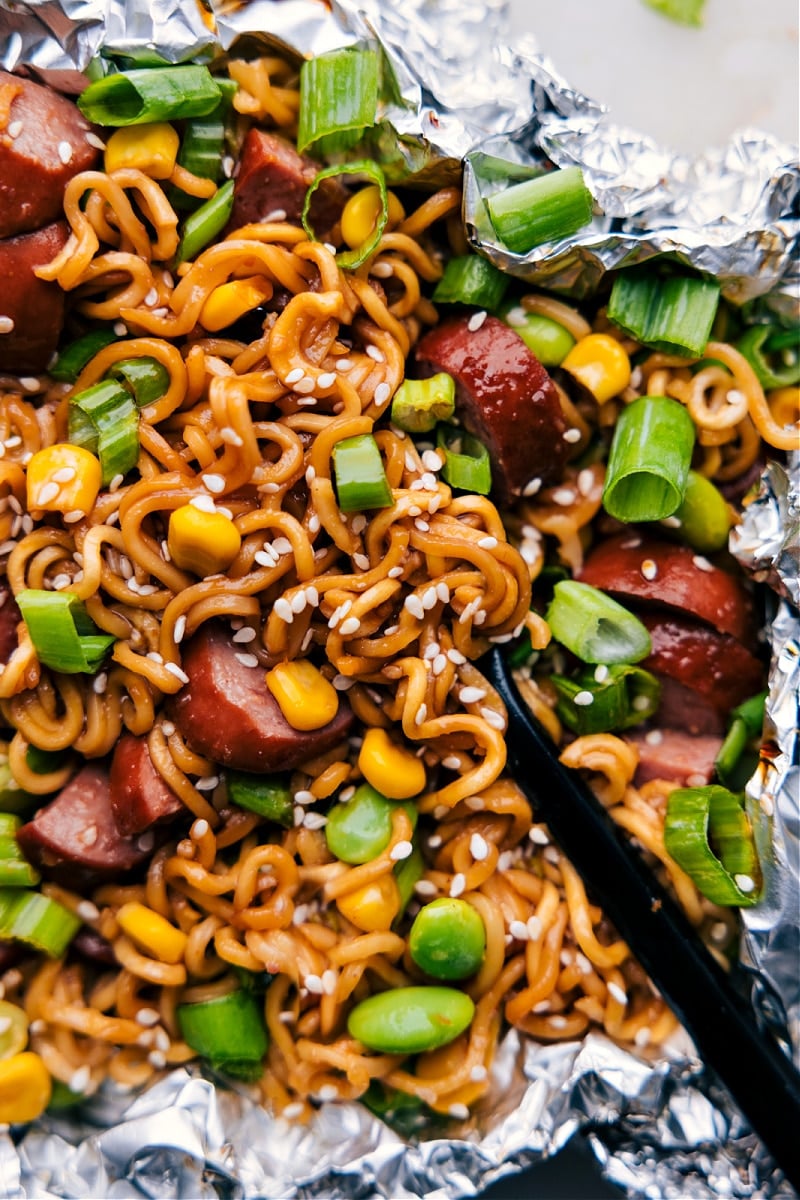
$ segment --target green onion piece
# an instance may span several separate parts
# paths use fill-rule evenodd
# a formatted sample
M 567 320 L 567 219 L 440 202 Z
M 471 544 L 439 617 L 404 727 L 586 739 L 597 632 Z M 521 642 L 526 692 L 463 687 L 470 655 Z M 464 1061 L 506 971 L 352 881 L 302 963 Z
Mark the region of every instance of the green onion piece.
M 239 989 L 207 1001 L 178 1005 L 177 1013 L 183 1039 L 201 1057 L 208 1060 L 213 1067 L 241 1078 L 257 1078 L 268 1047 L 268 1036 L 261 1009 L 250 990 Z
M 445 462 L 440 474 L 454 488 L 481 495 L 488 495 L 491 489 L 491 466 L 488 450 L 479 440 L 461 427 L 440 423 L 437 427 L 437 447 L 445 454 Z
M 715 903 L 723 905 L 751 906 L 758 901 L 760 888 L 760 874 L 751 827 L 740 797 L 717 784 L 699 788 L 677 789 L 668 798 L 664 829 L 665 846 L 672 858 L 690 877 L 703 895 Z M 709 839 L 713 842 L 716 853 L 710 848 Z
M 207 115 L 220 103 L 221 89 L 205 66 L 191 65 L 140 69 L 108 75 L 90 84 L 78 99 L 78 106 L 85 117 L 93 123 L 105 126 L 124 126 L 153 122 L 165 122 Z
M 607 666 L 603 664 L 594 672 L 582 671 L 575 679 L 554 675 L 550 677 L 559 697 L 556 710 L 563 723 L 576 734 L 581 735 L 625 729 L 649 719 L 657 710 L 660 699 L 661 685 L 655 676 L 641 668 L 624 665 Z
M 510 277 L 502 272 L 488 260 L 476 253 L 452 258 L 447 263 L 443 276 L 435 288 L 432 299 L 436 303 L 475 305 L 479 308 L 494 311 L 500 304 L 510 282 Z
M 705 0 L 642 0 L 645 4 L 666 17 L 678 23 L 696 27 L 701 26 Z
M 47 1106 L 47 1112 L 59 1112 L 73 1108 L 81 1103 L 85 1097 L 79 1092 L 73 1092 L 68 1085 L 57 1079 L 53 1078 L 51 1096 Z
M 229 180 L 219 188 L 215 194 L 186 218 L 183 224 L 181 238 L 176 255 L 176 264 L 193 260 L 224 228 L 230 219 L 234 200 L 234 180 Z
M 665 353 L 698 357 L 704 352 L 710 335 L 720 296 L 719 282 L 694 276 L 663 276 L 649 271 L 622 271 L 615 278 L 607 310 L 608 319 L 642 343 Z
M 40 806 L 41 800 L 21 788 L 12 774 L 7 758 L 3 755 L 0 759 L 0 811 L 6 814 L 21 814 L 26 816 L 32 810 Z
M 683 502 L 695 439 L 694 423 L 684 405 L 667 397 L 646 395 L 641 397 L 622 410 L 616 424 L 609 456 L 602 503 L 609 514 L 623 522 L 657 521 L 674 514 Z
M 112 636 L 98 634 L 97 628 L 87 614 L 83 604 L 74 593 L 63 591 L 57 592 L 26 588 L 16 598 L 38 658 L 42 664 L 60 673 L 93 673 L 98 670 L 108 650 L 116 639 Z
M 311 202 L 313 195 L 324 180 L 342 175 L 353 175 L 365 177 L 377 185 L 380 195 L 381 207 L 371 234 L 360 247 L 338 253 L 336 257 L 337 264 L 344 269 L 354 270 L 363 264 L 377 248 L 388 221 L 388 196 L 384 174 L 377 164 L 368 160 L 360 160 L 350 163 L 333 165 L 320 171 L 307 191 L 301 218 L 303 227 L 310 240 L 318 240 L 310 224 L 309 217 Z
M 529 630 L 525 628 L 520 636 L 513 645 L 509 647 L 505 655 L 506 661 L 508 665 L 512 670 L 524 667 L 529 661 L 533 654 L 533 649 Z
M 51 751 L 29 744 L 25 751 L 26 764 L 30 770 L 37 774 L 46 775 L 60 770 L 67 762 L 70 752 L 62 750 Z
M 26 860 L 13 836 L 0 836 L 0 887 L 25 888 L 34 886 L 40 881 L 40 875 L 33 865 Z
M 69 345 L 59 352 L 55 363 L 49 370 L 49 374 L 58 381 L 74 383 L 84 368 L 99 351 L 119 339 L 112 329 L 104 328 L 91 331 Z
M 227 791 L 229 799 L 238 806 L 258 814 L 287 828 L 291 828 L 293 824 L 293 806 L 292 793 L 285 776 L 259 777 L 241 772 L 227 771 L 226 776 Z
M 197 177 L 210 179 L 216 182 L 221 178 L 226 136 L 233 97 L 238 89 L 236 82 L 225 78 L 214 77 L 222 97 L 216 107 L 206 117 L 198 117 L 186 122 L 177 159 L 177 164 Z M 202 202 L 174 185 L 170 190 L 170 198 L 173 208 L 184 210 L 196 209 Z
M 513 252 L 523 254 L 535 247 L 547 243 L 560 241 L 590 223 L 592 216 L 592 197 L 585 185 L 582 171 L 578 166 L 555 170 L 514 185 L 490 197 L 487 202 L 488 212 L 499 239 Z
M 132 395 L 138 408 L 142 408 L 160 399 L 169 388 L 170 376 L 164 365 L 150 356 L 141 358 L 120 360 L 113 364 L 106 373 L 106 378 L 116 380 L 124 384 Z
M 566 580 L 555 584 L 553 598 L 546 612 L 546 619 L 554 638 L 584 662 L 598 664 L 635 663 L 646 657 L 651 652 L 651 641 L 648 631 L 641 621 L 610 596 L 591 585 L 574 580 Z
M 0 888 L 0 939 L 18 940 L 54 958 L 61 956 L 80 927 L 82 921 L 65 907 L 40 893 L 12 888 Z
M 370 433 L 344 439 L 336 444 L 333 449 L 334 472 L 339 508 L 345 512 L 360 511 L 366 509 L 390 507 L 393 502 L 392 492 L 387 479 L 377 442 Z
M 761 737 L 767 691 L 761 691 L 731 711 L 728 731 L 715 760 L 716 774 L 723 785 L 734 790 L 742 789 L 753 772 L 758 759 L 757 751 L 746 753 L 753 740 Z
M 378 57 L 375 50 L 348 46 L 305 60 L 300 71 L 300 101 L 298 117 L 297 147 L 300 154 L 309 149 L 321 156 L 332 155 L 348 151 L 359 142 L 364 131 L 375 124 L 378 99 Z
M 691 469 L 688 474 L 683 501 L 671 519 L 679 523 L 681 535 L 688 544 L 701 553 L 711 553 L 723 549 L 727 544 L 731 523 L 729 506 L 724 497 L 710 480 Z
M 70 398 L 68 424 L 70 441 L 95 453 L 100 461 L 103 485 L 107 485 L 118 475 L 123 476 L 136 465 L 139 453 L 138 412 L 128 389 L 114 380 L 106 379 Z
M 104 78 L 107 74 L 113 71 L 113 66 L 104 58 L 99 55 L 91 59 L 84 70 L 85 77 L 91 82 Z
M 391 412 L 391 421 L 405 432 L 420 433 L 432 431 L 439 420 L 446 420 L 452 416 L 455 410 L 455 380 L 448 373 L 442 372 L 425 379 L 419 380 L 405 379 L 393 397 Z
M 399 862 L 394 868 L 394 874 L 400 898 L 400 908 L 396 920 L 402 916 L 406 907 L 413 895 L 415 886 L 424 873 L 425 869 L 425 863 L 421 851 L 415 843 L 412 854 Z
M 430 1109 L 417 1097 L 394 1088 L 390 1088 L 378 1079 L 373 1079 L 365 1093 L 360 1096 L 359 1102 L 401 1136 L 410 1138 L 424 1130 L 430 1130 L 433 1125 L 445 1119 Z
M 737 342 L 737 349 L 747 359 L 763 388 L 769 390 L 800 384 L 800 329 L 779 330 L 773 327 L 760 325 L 749 328 Z M 782 351 L 789 351 L 793 360 L 781 367 L 775 363 L 772 356 Z
M 575 339 L 564 326 L 551 318 L 539 314 L 529 313 L 519 304 L 507 306 L 501 311 L 500 316 L 522 339 L 541 364 L 548 367 L 559 365 L 575 344 Z

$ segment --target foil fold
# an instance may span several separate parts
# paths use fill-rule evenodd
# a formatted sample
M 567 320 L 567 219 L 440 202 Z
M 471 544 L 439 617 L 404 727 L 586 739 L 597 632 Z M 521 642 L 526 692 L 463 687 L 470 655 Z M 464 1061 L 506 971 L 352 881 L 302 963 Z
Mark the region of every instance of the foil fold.
M 737 304 L 760 297 L 783 314 L 796 313 L 800 278 L 797 151 L 757 131 L 744 131 L 725 147 L 690 161 L 613 122 L 609 112 L 565 81 L 529 36 L 508 47 L 505 0 L 406 0 L 402 6 L 372 0 L 259 0 L 215 4 L 215 33 L 199 3 L 157 0 L 0 0 L 0 64 L 9 71 L 27 65 L 40 71 L 82 68 L 102 48 L 131 53 L 154 47 L 170 61 L 214 55 L 254 39 L 300 58 L 365 39 L 379 44 L 396 83 L 393 99 L 382 107 L 380 149 L 388 169 L 427 184 L 450 182 L 465 164 L 465 224 L 475 249 L 518 277 L 583 296 L 595 290 L 607 270 L 663 253 L 722 278 L 724 294 Z M 434 1200 L 474 1194 L 491 1182 L 555 1153 L 579 1130 L 586 1134 L 605 1175 L 630 1195 L 650 1197 L 784 1197 L 794 1193 L 726 1095 L 708 1075 L 682 1031 L 665 1047 L 633 1053 L 596 1032 L 577 1042 L 538 1046 L 509 1031 L 498 1049 L 489 1093 L 467 1122 L 432 1125 L 411 1139 L 402 1137 L 358 1104 L 322 1105 L 306 1127 L 265 1112 L 250 1092 L 205 1075 L 196 1067 L 175 1070 L 137 1095 L 108 1085 L 70 1118 L 48 1115 L 30 1128 L 0 1135 L 0 1194 L 15 1197 L 259 1197 L 289 1200 L 383 1197 Z M 798 855 L 796 711 L 800 677 L 797 480 L 773 463 L 731 546 L 755 578 L 778 586 L 767 730 L 777 751 L 748 785 L 748 803 L 766 876 L 764 900 L 744 913 L 743 964 L 751 973 L 754 1004 L 761 1019 L 797 1046 L 800 1026 Z M 564 243 L 513 256 L 497 242 L 485 207 L 492 157 L 516 163 L 519 179 L 547 165 L 582 165 L 598 207 L 592 225 Z

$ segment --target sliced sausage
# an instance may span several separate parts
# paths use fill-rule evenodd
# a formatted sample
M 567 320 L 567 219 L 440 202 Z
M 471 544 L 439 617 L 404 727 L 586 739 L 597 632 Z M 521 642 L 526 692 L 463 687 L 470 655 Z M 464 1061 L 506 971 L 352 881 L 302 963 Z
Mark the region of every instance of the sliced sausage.
M 284 213 L 284 219 L 300 225 L 306 193 L 319 171 L 319 165 L 309 158 L 300 155 L 290 142 L 275 134 L 252 128 L 245 137 L 234 187 L 234 203 L 228 229 L 232 230 L 247 224 L 261 222 L 277 211 Z M 323 180 L 312 199 L 309 215 L 310 222 L 316 236 L 324 240 L 338 221 L 348 195 L 341 183 L 335 179 Z
M 694 735 L 723 735 L 727 722 L 719 710 L 702 695 L 667 675 L 654 672 L 658 677 L 661 687 L 659 704 L 651 723 L 658 728 L 672 728 L 679 729 Z
M 17 627 L 22 617 L 7 581 L 3 578 L 0 582 L 0 664 L 6 665 L 11 655 L 18 646 Z
M 692 736 L 684 731 L 666 728 L 643 733 L 639 731 L 625 734 L 625 740 L 636 746 L 639 752 L 639 763 L 634 776 L 634 784 L 638 787 L 653 779 L 673 780 L 679 786 L 702 786 L 710 782 L 714 774 L 714 763 L 722 743 L 722 738 L 713 736 Z
M 689 618 L 676 615 L 644 614 L 642 618 L 650 634 L 652 646 L 651 654 L 640 664 L 658 676 L 675 682 L 691 693 L 695 703 L 680 709 L 681 695 L 667 692 L 669 710 L 665 712 L 663 692 L 660 713 L 654 720 L 694 732 L 722 732 L 722 728 L 709 728 L 709 723 L 700 720 L 704 701 L 718 714 L 724 729 L 724 717 L 736 706 L 763 688 L 764 674 L 761 663 L 737 640 Z
M 98 161 L 101 151 L 87 140 L 93 129 L 72 101 L 50 88 L 0 71 L 0 237 L 4 238 L 40 228 L 62 216 L 64 190 L 70 179 L 78 173 L 92 168 Z
M 416 348 L 416 360 L 423 371 L 449 373 L 456 381 L 456 411 L 465 427 L 487 447 L 491 459 L 493 493 L 501 504 L 519 497 L 533 478 L 548 482 L 560 478 L 569 448 L 563 437 L 566 427 L 556 388 L 547 372 L 514 330 L 494 316 L 487 316 L 477 328 L 470 328 L 472 317 L 468 313 L 442 322 L 425 335 Z
M 741 641 L 748 641 L 751 635 L 753 620 L 751 603 L 741 583 L 731 575 L 712 564 L 688 547 L 633 533 L 628 533 L 601 542 L 588 555 L 579 576 L 581 580 L 611 594 L 623 602 L 635 600 L 648 605 L 658 605 L 688 614 Z
M 108 772 L 101 765 L 90 764 L 84 767 L 51 802 L 37 812 L 32 820 L 18 829 L 17 840 L 25 855 L 48 877 L 73 887 L 117 877 L 142 863 L 152 853 L 152 839 L 145 847 L 144 842 L 120 836 L 111 809 Z
M 78 930 L 69 947 L 91 961 L 99 962 L 108 965 L 119 965 L 114 952 L 113 947 L 110 942 L 95 930 L 85 925 Z
M 267 689 L 264 669 L 244 665 L 241 660 L 241 649 L 232 642 L 230 633 L 219 623 L 207 622 L 190 640 L 184 649 L 182 666 L 190 680 L 169 702 L 169 714 L 192 750 L 224 765 L 252 772 L 274 772 L 293 768 L 333 747 L 346 736 L 354 716 L 344 697 L 340 696 L 338 714 L 326 725 L 314 731 L 296 731 L 285 719 L 276 701 Z
M 45 371 L 56 349 L 64 318 L 64 294 L 57 283 L 40 280 L 33 271 L 53 260 L 67 241 L 69 226 L 61 220 L 34 232 L 0 240 L 0 369 L 15 375 Z
M 165 782 L 152 762 L 146 738 L 124 733 L 117 743 L 110 767 L 110 800 L 113 816 L 119 833 L 127 837 L 145 831 L 155 824 L 169 821 L 185 809 L 181 800 Z

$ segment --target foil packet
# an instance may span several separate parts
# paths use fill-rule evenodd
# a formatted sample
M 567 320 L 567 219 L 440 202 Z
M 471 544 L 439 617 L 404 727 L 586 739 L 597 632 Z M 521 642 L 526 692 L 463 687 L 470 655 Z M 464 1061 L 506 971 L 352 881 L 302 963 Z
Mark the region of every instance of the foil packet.
M 379 44 L 397 86 L 380 113 L 380 153 L 393 172 L 429 185 L 450 182 L 465 166 L 465 225 L 474 248 L 517 277 L 578 296 L 592 293 L 606 271 L 663 253 L 721 278 L 727 298 L 739 304 L 760 297 L 781 314 L 797 314 L 800 289 L 800 174 L 796 150 L 756 131 L 744 131 L 725 147 L 690 161 L 613 122 L 604 107 L 569 86 L 528 36 L 508 47 L 506 0 L 405 0 L 402 6 L 370 0 L 264 0 L 215 4 L 215 32 L 199 4 L 159 0 L 0 0 L 0 63 L 7 71 L 26 66 L 41 74 L 84 67 L 102 48 L 129 53 L 156 47 L 170 62 L 225 52 L 242 37 L 302 58 L 365 39 Z M 264 1110 L 251 1092 L 190 1068 L 176 1070 L 136 1095 L 108 1085 L 70 1118 L 48 1115 L 16 1136 L 0 1133 L 0 1193 L 9 1198 L 117 1197 L 268 1198 L 284 1200 L 463 1197 L 559 1151 L 574 1134 L 583 1130 L 606 1177 L 630 1195 L 650 1197 L 789 1197 L 793 1190 L 681 1031 L 666 1047 L 633 1053 L 597 1032 L 570 1044 L 538 1045 L 510 1031 L 498 1047 L 490 1092 L 466 1122 L 444 1122 L 403 1138 L 359 1104 L 323 1104 L 308 1125 L 293 1124 Z M 787 469 L 771 464 L 731 546 L 754 578 L 776 584 L 767 731 L 777 751 L 748 784 L 748 804 L 767 878 L 763 900 L 744 914 L 743 964 L 751 974 L 754 1011 L 763 1024 L 779 1031 L 797 1059 L 800 1033 L 797 712 L 800 683 L 799 558 L 800 462 Z M 513 256 L 497 242 L 484 209 L 497 157 L 511 163 L 519 179 L 547 163 L 582 166 L 602 216 L 565 243 Z

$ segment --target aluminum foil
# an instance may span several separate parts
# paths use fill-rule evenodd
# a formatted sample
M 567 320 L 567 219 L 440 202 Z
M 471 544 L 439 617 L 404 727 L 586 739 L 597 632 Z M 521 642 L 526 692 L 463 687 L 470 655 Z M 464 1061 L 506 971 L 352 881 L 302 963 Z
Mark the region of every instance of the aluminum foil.
M 726 296 L 739 303 L 769 293 L 769 303 L 785 312 L 796 311 L 799 275 L 797 152 L 760 133 L 744 132 L 727 147 L 690 162 L 613 123 L 603 107 L 572 89 L 527 37 L 508 48 L 504 0 L 334 0 L 331 10 L 313 0 L 263 0 L 217 7 L 217 35 L 211 35 L 198 4 L 160 0 L 0 0 L 0 61 L 7 70 L 30 64 L 39 70 L 81 68 L 102 47 L 131 51 L 156 46 L 171 62 L 225 50 L 245 34 L 302 56 L 367 38 L 379 40 L 397 83 L 394 100 L 382 108 L 380 150 L 390 172 L 429 182 L 449 180 L 466 165 L 465 222 L 478 250 L 520 277 L 586 295 L 607 270 L 665 252 L 722 278 Z M 271 1116 L 249 1094 L 191 1068 L 174 1071 L 138 1095 L 107 1087 L 70 1120 L 49 1116 L 13 1137 L 0 1133 L 0 1193 L 6 1197 L 134 1197 L 417 1198 L 440 1200 L 472 1194 L 499 1178 L 555 1153 L 579 1130 L 585 1131 L 606 1176 L 631 1195 L 651 1197 L 782 1197 L 793 1192 L 726 1095 L 707 1074 L 683 1032 L 657 1052 L 629 1052 L 596 1032 L 576 1043 L 538 1046 L 511 1031 L 499 1047 L 489 1094 L 466 1123 L 431 1124 L 408 1140 L 356 1104 L 322 1105 L 307 1127 Z M 797 819 L 796 713 L 800 656 L 796 610 L 798 491 L 786 472 L 774 466 L 735 537 L 737 554 L 758 578 L 777 582 L 782 594 L 774 621 L 769 730 L 777 751 L 747 789 L 767 878 L 764 900 L 745 914 L 744 963 L 753 973 L 754 1006 L 765 1024 L 797 1034 L 800 997 L 798 962 Z M 518 164 L 520 179 L 546 163 L 583 165 L 598 211 L 591 226 L 567 243 L 515 257 L 498 246 L 486 217 L 487 169 L 497 155 Z

